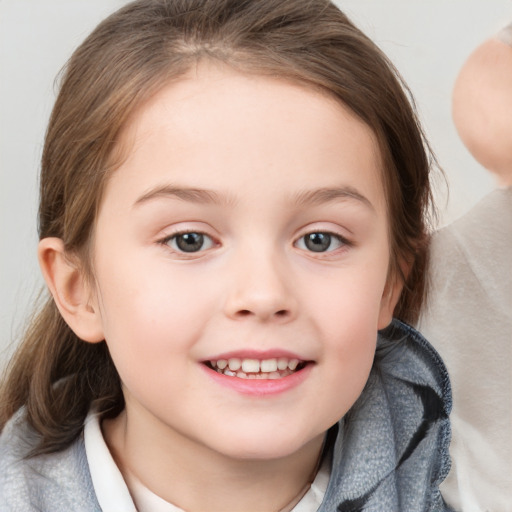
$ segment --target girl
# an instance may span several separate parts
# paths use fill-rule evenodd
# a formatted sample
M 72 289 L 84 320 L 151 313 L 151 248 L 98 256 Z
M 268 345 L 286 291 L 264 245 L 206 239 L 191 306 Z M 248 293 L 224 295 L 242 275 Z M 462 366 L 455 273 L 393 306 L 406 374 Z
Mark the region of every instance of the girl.
M 423 298 L 427 221 L 430 203 L 428 148 L 394 69 L 374 45 L 328 0 L 139 0 L 106 19 L 77 50 L 69 62 L 48 129 L 42 164 L 39 261 L 52 296 L 28 331 L 2 388 L 0 460 L 0 510 L 147 511 L 260 511 L 444 510 L 438 487 L 448 470 L 450 390 L 445 368 L 436 353 L 418 333 L 396 319 L 414 321 Z

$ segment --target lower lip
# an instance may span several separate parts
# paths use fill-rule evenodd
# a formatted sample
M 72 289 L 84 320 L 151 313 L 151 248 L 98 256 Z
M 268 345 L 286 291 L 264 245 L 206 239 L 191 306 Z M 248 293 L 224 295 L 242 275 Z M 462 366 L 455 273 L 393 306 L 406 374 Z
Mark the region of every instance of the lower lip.
M 245 379 L 232 376 L 227 376 L 209 368 L 205 365 L 202 365 L 208 376 L 217 383 L 233 390 L 241 394 L 261 397 L 282 394 L 300 385 L 308 376 L 312 368 L 313 364 L 307 364 L 304 368 L 288 376 L 278 379 Z

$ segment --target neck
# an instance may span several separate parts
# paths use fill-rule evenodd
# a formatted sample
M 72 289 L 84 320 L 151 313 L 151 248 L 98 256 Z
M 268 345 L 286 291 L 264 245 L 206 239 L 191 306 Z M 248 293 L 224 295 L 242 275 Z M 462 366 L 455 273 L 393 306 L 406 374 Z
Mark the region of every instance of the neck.
M 165 500 L 189 512 L 204 511 L 217 508 L 227 512 L 272 512 L 289 510 L 302 496 L 315 476 L 324 436 L 316 437 L 296 452 L 286 456 L 270 460 L 232 458 L 200 445 L 176 433 L 159 432 L 128 420 L 127 413 L 123 412 L 120 416 L 103 424 L 104 437 L 117 464 L 123 474 L 130 472 L 153 492 Z

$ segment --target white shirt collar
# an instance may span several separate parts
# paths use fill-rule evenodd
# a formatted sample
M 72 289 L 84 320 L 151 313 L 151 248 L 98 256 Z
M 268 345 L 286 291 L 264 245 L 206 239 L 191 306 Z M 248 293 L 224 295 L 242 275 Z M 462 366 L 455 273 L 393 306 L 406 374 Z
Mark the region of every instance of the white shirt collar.
M 137 512 L 137 511 L 127 486 L 119 469 L 115 463 L 113 458 L 104 440 L 100 427 L 99 416 L 94 413 L 89 413 L 86 419 L 84 429 L 84 438 L 85 450 L 90 471 L 92 481 L 97 500 L 101 508 L 102 512 Z

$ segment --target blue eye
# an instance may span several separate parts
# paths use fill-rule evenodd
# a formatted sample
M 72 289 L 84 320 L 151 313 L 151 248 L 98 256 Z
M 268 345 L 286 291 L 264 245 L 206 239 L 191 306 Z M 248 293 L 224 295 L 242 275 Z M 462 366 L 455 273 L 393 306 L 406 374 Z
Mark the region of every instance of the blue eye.
M 324 232 L 312 232 L 300 238 L 297 243 L 297 247 L 313 252 L 327 252 L 335 250 L 347 244 L 340 236 Z
M 167 238 L 165 242 L 168 245 L 174 250 L 178 252 L 191 253 L 197 252 L 211 248 L 213 246 L 214 242 L 209 236 L 202 233 L 194 232 L 187 232 L 185 233 L 180 233 Z

